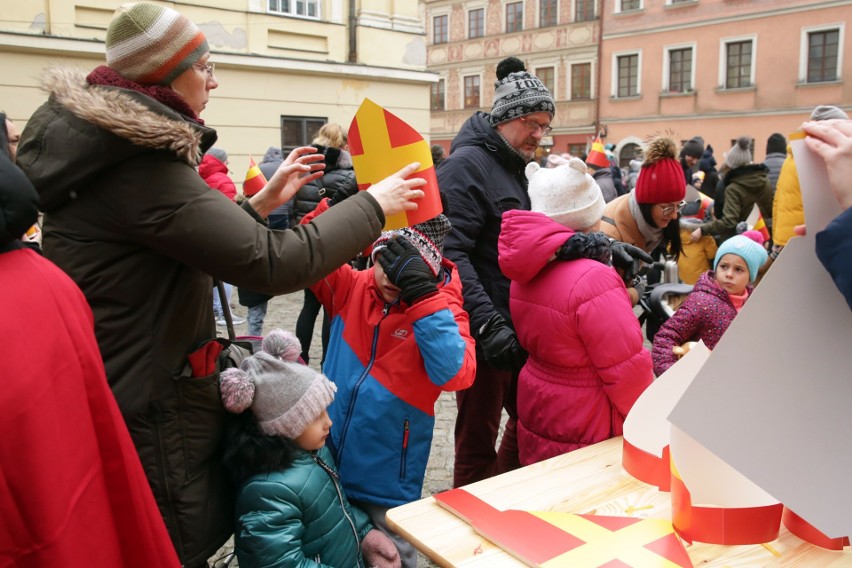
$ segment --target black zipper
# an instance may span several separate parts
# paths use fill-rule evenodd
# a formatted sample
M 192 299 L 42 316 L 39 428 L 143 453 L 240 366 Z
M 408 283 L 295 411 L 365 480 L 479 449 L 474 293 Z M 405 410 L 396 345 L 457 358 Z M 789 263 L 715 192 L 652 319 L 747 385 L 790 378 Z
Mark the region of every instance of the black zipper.
M 336 455 L 334 456 L 338 467 L 342 467 L 342 459 L 346 436 L 354 412 L 354 408 L 357 401 L 357 397 L 361 386 L 366 379 L 375 361 L 380 327 L 381 323 L 387 316 L 393 304 L 386 303 L 382 311 L 382 318 L 374 329 L 370 358 L 354 386 L 353 391 L 342 428 L 339 443 L 335 445 Z
M 340 506 L 345 518 L 346 518 L 353 533 L 356 551 L 359 551 L 360 558 L 360 541 L 354 520 L 346 510 L 343 493 L 339 484 L 339 474 L 313 452 L 309 452 L 311 459 L 322 469 L 327 473 L 333 484 L 337 493 Z
M 404 479 L 406 474 L 407 452 L 408 447 L 410 430 L 409 427 L 409 419 L 405 418 L 403 424 L 403 430 L 401 454 L 399 479 Z
M 165 507 L 165 511 L 171 522 L 171 526 L 174 527 L 174 534 L 171 535 L 175 541 L 175 547 L 179 557 L 183 557 L 184 549 L 182 541 L 180 528 L 176 516 L 171 495 L 170 486 L 167 480 L 165 468 L 169 458 L 165 454 L 162 429 L 163 421 L 163 413 L 159 401 L 153 401 L 151 404 L 150 418 L 156 434 L 154 438 L 155 452 L 158 458 L 157 468 L 159 481 L 165 492 L 166 503 Z

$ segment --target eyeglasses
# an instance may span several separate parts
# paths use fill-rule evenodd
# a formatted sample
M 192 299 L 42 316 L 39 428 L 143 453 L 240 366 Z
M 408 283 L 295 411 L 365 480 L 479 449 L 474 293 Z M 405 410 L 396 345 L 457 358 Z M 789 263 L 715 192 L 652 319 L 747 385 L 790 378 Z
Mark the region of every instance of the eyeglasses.
M 543 136 L 549 135 L 552 131 L 552 127 L 548 125 L 543 125 L 536 122 L 528 119 L 524 117 L 519 117 L 519 120 L 524 124 L 527 131 L 531 133 L 535 133 L 540 130 Z
M 204 72 L 209 76 L 213 76 L 215 67 L 215 63 L 194 63 L 192 66 L 197 69 Z
M 683 208 L 686 204 L 686 201 L 682 201 L 676 205 L 662 204 L 656 204 L 660 209 L 661 213 L 665 216 L 669 216 L 676 212 L 680 213 Z

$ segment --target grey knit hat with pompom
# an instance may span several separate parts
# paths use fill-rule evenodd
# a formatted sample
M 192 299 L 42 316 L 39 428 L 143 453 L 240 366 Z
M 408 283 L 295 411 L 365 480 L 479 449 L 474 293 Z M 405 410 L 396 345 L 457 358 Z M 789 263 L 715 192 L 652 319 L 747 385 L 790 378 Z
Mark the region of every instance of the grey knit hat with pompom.
M 297 362 L 301 348 L 299 341 L 292 333 L 275 328 L 263 339 L 261 351 L 245 359 L 238 369 L 226 369 L 220 377 L 220 391 L 223 402 L 227 410 L 233 413 L 240 413 L 250 408 L 255 417 L 262 432 L 269 435 L 278 435 L 294 439 L 303 433 L 308 426 L 318 418 L 333 400 L 336 386 L 323 375 L 303 364 Z
M 751 140 L 746 136 L 740 136 L 736 143 L 726 155 L 725 164 L 731 169 L 737 168 L 752 163 L 752 155 L 750 149 Z

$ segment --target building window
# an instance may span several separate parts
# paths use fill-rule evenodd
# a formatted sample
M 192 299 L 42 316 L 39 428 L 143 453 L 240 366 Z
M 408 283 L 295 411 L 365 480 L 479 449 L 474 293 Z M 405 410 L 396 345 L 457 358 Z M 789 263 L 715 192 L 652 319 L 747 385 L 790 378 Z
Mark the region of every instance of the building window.
M 480 108 L 480 77 L 476 75 L 464 77 L 464 108 Z
M 539 27 L 555 26 L 558 22 L 558 0 L 539 0 Z
M 433 43 L 436 44 L 448 43 L 448 15 L 444 14 L 444 15 L 435 16 L 433 19 Z
M 725 80 L 724 85 L 725 89 L 745 88 L 752 86 L 752 73 L 753 41 L 751 40 L 729 42 L 725 44 Z
M 471 10 L 468 13 L 468 38 L 472 39 L 482 37 L 484 34 L 484 8 L 477 9 Z
M 621 0 L 620 3 L 621 8 L 620 11 L 621 12 L 636 10 L 641 10 L 641 0 Z
M 586 143 L 579 144 L 573 143 L 567 145 L 567 150 L 570 155 L 574 157 L 580 158 L 586 155 Z
M 523 2 L 514 2 L 506 5 L 506 33 L 511 33 L 518 32 L 523 30 Z
M 595 5 L 595 0 L 574 0 L 575 4 L 575 8 L 574 21 L 577 22 L 591 21 L 595 19 L 594 7 Z
M 436 83 L 432 83 L 430 89 L 430 110 L 445 110 L 445 83 L 444 79 L 439 79 Z
M 591 63 L 571 64 L 571 100 L 582 100 L 591 99 Z
M 296 147 L 309 145 L 316 136 L 319 130 L 327 121 L 327 117 L 313 117 L 281 116 L 281 141 L 282 151 L 285 155 Z
M 555 99 L 555 71 L 554 67 L 542 67 L 537 69 L 536 67 L 535 74 L 548 90 Z
M 319 0 L 268 0 L 268 12 L 272 13 L 300 16 L 315 19 L 319 19 Z
M 807 32 L 807 82 L 812 83 L 836 81 L 838 77 L 838 60 L 840 40 L 840 29 L 832 29 Z
M 638 96 L 639 92 L 638 88 L 639 70 L 639 53 L 616 56 L 616 69 L 617 77 L 616 81 L 617 89 L 616 94 L 617 98 Z
M 668 50 L 668 92 L 685 93 L 692 91 L 692 68 L 693 48 L 680 48 Z

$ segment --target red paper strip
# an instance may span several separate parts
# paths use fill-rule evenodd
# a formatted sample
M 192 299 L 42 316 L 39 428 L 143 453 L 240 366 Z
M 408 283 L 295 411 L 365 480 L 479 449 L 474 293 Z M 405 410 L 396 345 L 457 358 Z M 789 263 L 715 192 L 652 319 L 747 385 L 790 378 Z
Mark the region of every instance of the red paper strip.
M 850 545 L 850 541 L 849 537 L 844 537 L 830 538 L 787 507 L 785 507 L 782 517 L 782 521 L 785 527 L 793 534 L 799 538 L 811 544 L 831 550 L 843 550 L 844 547 Z
M 692 506 L 690 493 L 681 479 L 673 469 L 671 477 L 672 515 L 674 527 L 680 537 L 690 543 L 697 541 L 707 543 L 728 545 L 759 544 L 774 541 L 778 536 L 783 507 L 780 503 L 767 506 L 735 508 Z
M 633 445 L 625 438 L 623 442 L 622 465 L 629 474 L 641 481 L 658 487 L 661 491 L 666 492 L 670 491 L 671 483 L 670 454 L 670 446 L 666 445 L 663 449 L 662 459 Z

